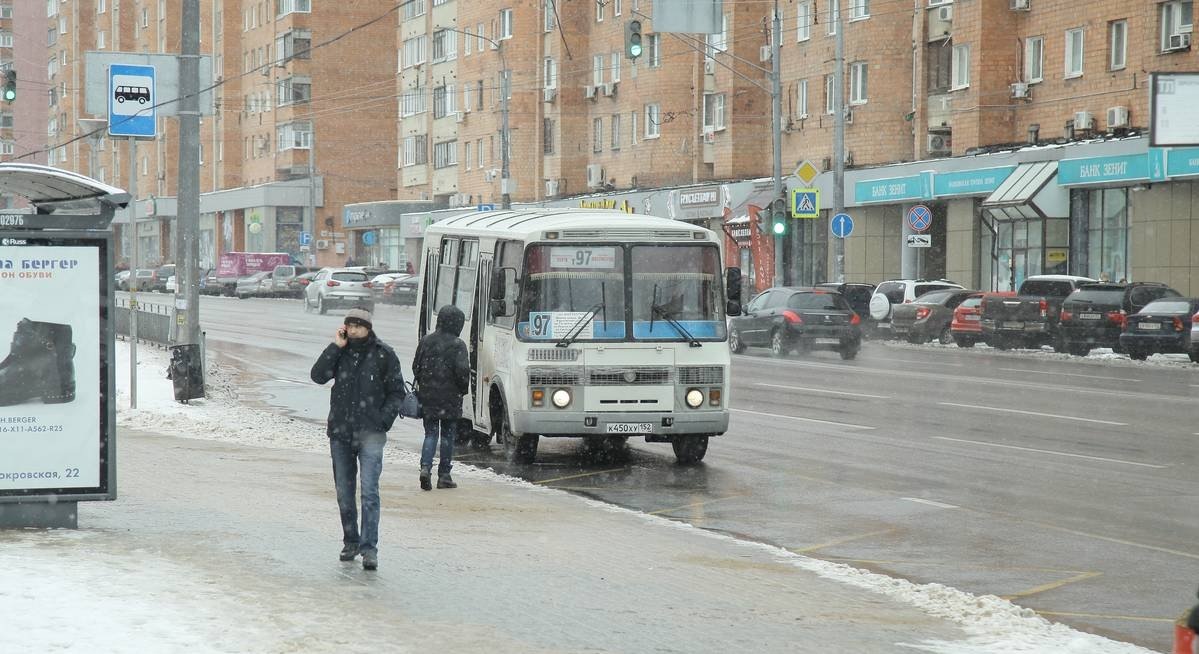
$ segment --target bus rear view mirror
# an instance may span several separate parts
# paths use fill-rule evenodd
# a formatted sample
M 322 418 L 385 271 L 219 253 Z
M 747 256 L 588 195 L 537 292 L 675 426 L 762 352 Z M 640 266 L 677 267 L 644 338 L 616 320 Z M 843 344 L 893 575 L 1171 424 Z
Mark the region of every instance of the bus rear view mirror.
M 516 271 L 512 268 L 498 268 L 493 271 L 489 299 L 494 301 L 506 299 L 506 290 L 509 286 L 515 284 L 516 276 Z
M 492 299 L 489 303 L 489 310 L 493 318 L 506 317 L 511 315 L 515 312 L 509 310 L 510 303 L 506 300 L 502 299 Z
M 740 302 L 733 300 L 728 300 L 726 303 L 726 316 L 737 316 L 741 314 L 742 310 Z
M 741 300 L 742 278 L 741 268 L 731 267 L 726 269 L 726 296 L 730 303 L 734 301 L 740 303 Z M 728 315 L 737 315 L 731 313 Z

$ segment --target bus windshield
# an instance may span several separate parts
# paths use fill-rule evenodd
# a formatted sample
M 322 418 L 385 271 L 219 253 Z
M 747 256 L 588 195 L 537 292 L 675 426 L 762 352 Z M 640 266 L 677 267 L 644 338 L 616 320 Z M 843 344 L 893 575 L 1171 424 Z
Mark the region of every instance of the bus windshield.
M 526 252 L 525 271 L 517 330 L 520 337 L 535 340 L 624 340 L 626 333 L 625 312 L 625 247 L 620 245 L 543 245 L 531 245 Z
M 635 339 L 658 340 L 724 340 L 726 330 L 719 250 L 714 245 L 636 245 L 631 248 L 631 276 L 633 335 Z

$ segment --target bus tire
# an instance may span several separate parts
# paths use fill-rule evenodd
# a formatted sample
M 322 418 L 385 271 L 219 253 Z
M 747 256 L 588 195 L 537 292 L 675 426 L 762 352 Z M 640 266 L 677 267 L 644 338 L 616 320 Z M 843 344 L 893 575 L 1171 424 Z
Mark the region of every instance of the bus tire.
M 701 462 L 706 454 L 709 437 L 706 435 L 692 435 L 690 436 L 676 436 L 672 441 L 672 446 L 678 463 L 682 465 L 691 465 Z
M 538 435 L 517 436 L 512 433 L 507 416 L 506 407 L 501 403 L 497 406 L 493 406 L 494 412 L 492 421 L 494 434 L 498 442 L 503 445 L 507 459 L 513 463 L 528 464 L 533 463 L 535 459 L 538 445 Z

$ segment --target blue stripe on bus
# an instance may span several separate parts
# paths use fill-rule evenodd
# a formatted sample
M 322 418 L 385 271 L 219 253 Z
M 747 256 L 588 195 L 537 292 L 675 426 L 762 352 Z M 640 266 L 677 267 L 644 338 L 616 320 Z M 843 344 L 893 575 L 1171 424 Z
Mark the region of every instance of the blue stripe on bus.
M 633 328 L 634 339 L 667 339 L 684 337 L 675 327 L 665 320 L 654 320 L 651 328 L 651 321 L 634 321 Z M 722 321 L 683 320 L 678 322 L 695 338 L 716 338 L 722 335 L 721 329 L 724 325 Z

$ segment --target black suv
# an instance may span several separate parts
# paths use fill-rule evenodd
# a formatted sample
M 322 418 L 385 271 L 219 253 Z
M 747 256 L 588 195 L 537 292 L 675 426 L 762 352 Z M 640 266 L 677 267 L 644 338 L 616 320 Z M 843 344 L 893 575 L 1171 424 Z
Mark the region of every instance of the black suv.
M 840 293 L 820 289 L 789 287 L 777 287 L 768 289 L 753 299 L 742 315 L 729 318 L 729 347 L 734 352 L 742 352 L 749 346 L 768 346 L 775 357 L 783 357 L 794 349 L 802 353 L 815 349 L 837 350 L 843 360 L 854 359 L 861 345 L 860 318 Z
M 1120 335 L 1125 327 L 1127 316 L 1135 313 L 1156 299 L 1181 296 L 1178 292 L 1162 283 L 1150 282 L 1135 282 L 1126 284 L 1112 283 L 1085 283 L 1063 300 L 1060 313 L 1057 349 L 1078 356 L 1086 356 L 1093 347 L 1109 347 L 1121 353 Z
M 167 282 L 170 277 L 176 275 L 176 264 L 165 264 L 156 269 L 147 290 L 152 290 L 160 292 L 167 292 Z

